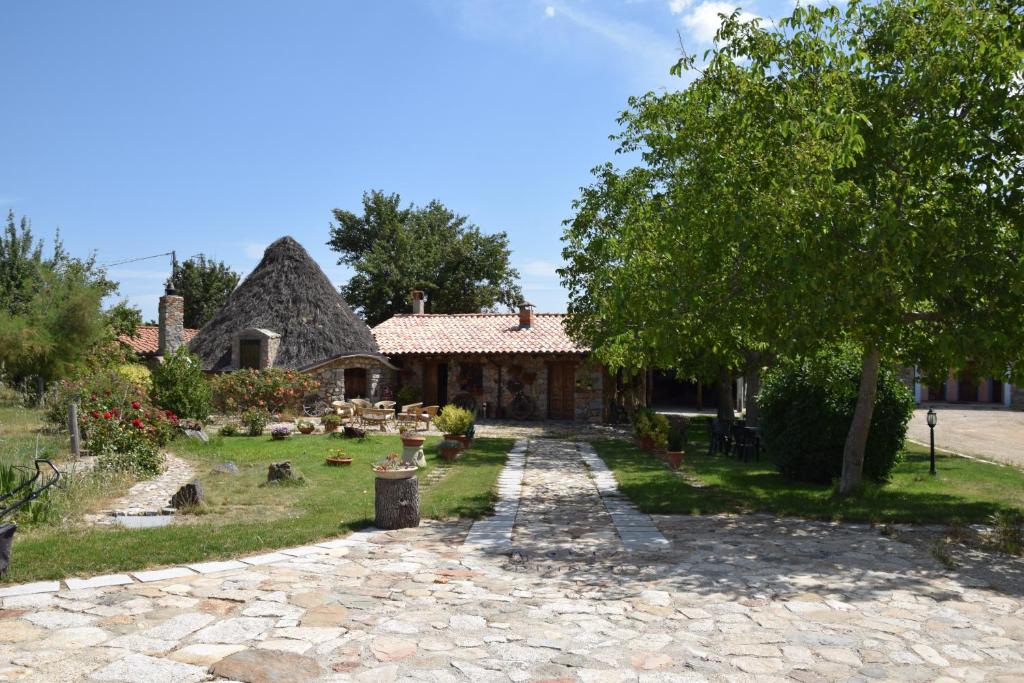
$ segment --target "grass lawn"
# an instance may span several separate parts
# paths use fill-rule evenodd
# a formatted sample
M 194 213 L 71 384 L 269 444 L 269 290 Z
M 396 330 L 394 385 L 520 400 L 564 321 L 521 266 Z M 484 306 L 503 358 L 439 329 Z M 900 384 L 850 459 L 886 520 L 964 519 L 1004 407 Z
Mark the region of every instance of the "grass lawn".
M 895 469 L 890 483 L 879 487 L 869 486 L 861 496 L 844 499 L 835 497 L 833 487 L 795 483 L 781 477 L 769 461 L 743 463 L 732 457 L 706 455 L 706 440 L 690 444 L 679 474 L 669 471 L 656 457 L 620 439 L 594 442 L 595 449 L 614 471 L 623 492 L 644 512 L 655 514 L 699 514 L 760 512 L 817 519 L 876 522 L 949 523 L 955 519 L 966 523 L 985 522 L 990 515 L 1002 509 L 1024 508 L 1024 471 L 943 454 L 937 455 L 937 477 L 928 475 L 928 450 L 909 443 L 904 459 Z
M 202 514 L 186 515 L 181 522 L 162 528 L 130 530 L 87 527 L 37 528 L 16 536 L 8 582 L 17 582 L 114 572 L 216 559 L 315 542 L 373 524 L 374 475 L 369 465 L 392 451 L 402 451 L 398 435 L 374 435 L 361 442 L 330 438 L 323 435 L 295 436 L 285 441 L 273 441 L 268 437 L 213 438 L 209 444 L 178 439 L 171 449 L 193 463 L 210 502 Z M 495 482 L 514 440 L 481 438 L 452 465 L 438 461 L 435 438 L 425 445 L 429 465 L 420 470 L 422 518 L 480 517 L 493 509 Z M 307 478 L 304 486 L 264 486 L 268 463 L 287 459 Z M 354 458 L 351 467 L 329 467 L 322 463 L 329 450 L 343 448 Z M 238 475 L 210 474 L 212 466 L 225 461 L 234 461 L 242 471 Z M 435 468 L 448 468 L 448 474 L 434 483 L 427 483 Z
M 7 463 L 30 464 L 36 452 L 37 443 L 40 457 L 52 457 L 59 453 L 66 454 L 68 449 L 66 436 L 60 437 L 44 432 L 43 411 L 28 408 L 9 406 L 0 406 L 0 461 Z

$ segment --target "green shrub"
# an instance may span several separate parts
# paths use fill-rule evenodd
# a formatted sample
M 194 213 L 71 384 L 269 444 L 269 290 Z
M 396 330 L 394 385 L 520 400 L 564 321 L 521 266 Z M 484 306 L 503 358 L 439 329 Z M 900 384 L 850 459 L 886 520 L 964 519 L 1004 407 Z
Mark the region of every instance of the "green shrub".
M 854 412 L 859 387 L 861 356 L 854 348 L 824 351 L 812 358 L 781 364 L 765 373 L 758 399 L 761 416 L 760 426 L 764 451 L 784 476 L 797 481 L 826 484 L 841 476 L 844 445 Z M 879 372 L 878 389 L 865 453 L 864 476 L 866 481 L 881 483 L 889 479 L 890 473 L 901 457 L 907 424 L 913 412 L 913 398 L 909 389 L 891 369 L 884 368 Z
M 449 404 L 442 409 L 433 422 L 439 430 L 444 434 L 465 435 L 474 423 L 474 416 L 470 411 L 451 404 Z
M 270 417 L 266 410 L 255 408 L 251 408 L 243 412 L 240 418 L 241 422 L 249 436 L 261 436 L 264 430 L 269 421 Z
M 633 420 L 635 434 L 639 438 L 651 438 L 657 447 L 665 447 L 670 429 L 670 425 L 667 417 L 649 408 L 643 408 L 636 411 Z
M 240 433 L 238 425 L 231 423 L 227 423 L 220 428 L 219 433 L 221 436 L 228 437 L 236 436 Z
M 300 412 L 304 397 L 318 390 L 319 386 L 316 380 L 308 375 L 293 370 L 271 369 L 264 370 L 245 369 L 218 375 L 212 380 L 212 396 L 214 408 L 223 413 L 236 414 L 241 413 L 251 408 L 256 408 L 273 413 L 292 412 Z
M 169 356 L 164 358 L 164 362 L 152 373 L 153 396 L 156 403 L 183 418 L 206 420 L 211 412 L 211 390 L 208 382 L 203 373 L 200 361 L 197 357 L 189 353 L 186 347 L 182 346 Z
M 140 362 L 133 363 L 125 363 L 118 365 L 114 368 L 121 376 L 134 385 L 140 387 L 148 393 L 152 391 L 152 373 L 148 367 Z
M 336 429 L 342 425 L 342 418 L 334 412 L 325 414 L 321 419 L 321 422 L 325 429 L 325 431 L 330 431 Z
M 421 392 L 419 389 L 408 385 L 404 385 L 397 390 L 395 400 L 399 407 L 411 404 L 418 402 Z

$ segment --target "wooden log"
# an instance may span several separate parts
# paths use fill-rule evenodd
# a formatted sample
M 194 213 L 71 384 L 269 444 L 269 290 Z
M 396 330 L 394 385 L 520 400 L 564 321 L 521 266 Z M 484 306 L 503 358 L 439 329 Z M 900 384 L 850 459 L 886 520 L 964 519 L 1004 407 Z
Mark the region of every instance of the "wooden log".
M 420 520 L 418 479 L 415 475 L 405 479 L 388 479 L 376 478 L 375 485 L 375 526 L 380 529 L 389 530 L 419 526 Z

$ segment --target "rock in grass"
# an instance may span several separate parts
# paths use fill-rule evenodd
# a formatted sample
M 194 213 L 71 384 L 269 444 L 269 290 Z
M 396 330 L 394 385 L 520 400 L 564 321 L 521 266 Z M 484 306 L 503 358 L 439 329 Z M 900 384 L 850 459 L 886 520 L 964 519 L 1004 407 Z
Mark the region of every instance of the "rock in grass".
M 220 474 L 230 474 L 232 475 L 239 474 L 240 471 L 238 467 L 235 463 L 229 461 L 215 466 L 212 470 L 213 473 Z
M 182 486 L 171 498 L 169 502 L 170 506 L 179 510 L 202 505 L 205 499 L 204 492 L 201 482 L 197 479 L 194 480 Z

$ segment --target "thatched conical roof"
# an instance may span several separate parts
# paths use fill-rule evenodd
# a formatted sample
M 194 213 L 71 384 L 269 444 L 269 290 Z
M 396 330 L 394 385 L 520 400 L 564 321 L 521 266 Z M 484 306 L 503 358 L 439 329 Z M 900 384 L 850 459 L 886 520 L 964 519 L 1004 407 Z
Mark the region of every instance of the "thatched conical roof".
M 281 334 L 280 345 L 273 365 L 278 368 L 300 369 L 339 355 L 360 354 L 379 355 L 378 347 L 367 325 L 357 317 L 318 265 L 298 242 L 286 235 L 267 247 L 260 263 L 231 295 L 226 303 L 198 333 L 189 345 L 191 351 L 200 357 L 205 370 L 217 371 L 230 369 L 232 345 L 235 335 L 248 328 L 261 328 Z

